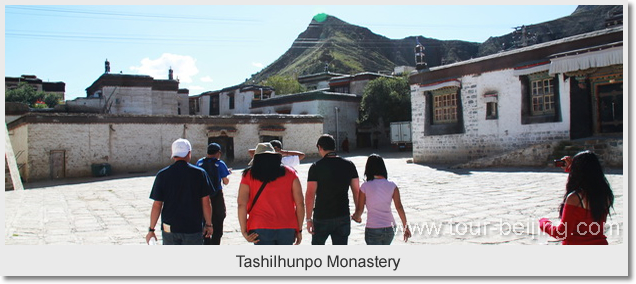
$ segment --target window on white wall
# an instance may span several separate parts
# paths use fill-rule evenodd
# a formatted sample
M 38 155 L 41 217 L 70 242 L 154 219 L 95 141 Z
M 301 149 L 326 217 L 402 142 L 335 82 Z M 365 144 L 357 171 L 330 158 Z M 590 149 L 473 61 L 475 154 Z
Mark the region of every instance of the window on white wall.
M 463 119 L 462 114 L 462 102 L 461 89 L 457 86 L 450 86 L 424 92 L 426 99 L 426 116 L 424 130 L 425 135 L 446 135 L 451 134 L 464 133 Z
M 486 103 L 486 118 L 487 120 L 491 120 L 498 119 L 498 102 L 497 104 L 498 96 L 498 92 L 496 91 L 489 91 L 484 94 L 484 99 Z
M 532 106 L 531 111 L 532 115 L 539 115 L 554 114 L 555 108 L 555 101 L 554 82 L 554 78 L 546 78 L 542 76 L 537 77 L 539 78 L 531 78 L 531 86 Z M 547 76 L 547 73 L 544 74 Z
M 519 76 L 521 83 L 522 102 L 521 107 L 521 118 L 522 124 L 544 123 L 557 122 L 561 121 L 560 107 L 559 102 L 559 76 L 550 76 L 546 71 L 527 75 Z
M 486 119 L 489 120 L 498 119 L 498 107 L 497 102 L 487 102 L 486 105 Z
M 434 114 L 433 119 L 433 123 L 436 124 L 452 123 L 457 122 L 457 94 L 454 89 L 450 89 L 433 95 L 433 108 Z
M 229 109 L 234 109 L 235 107 L 235 99 L 234 94 L 230 94 L 229 96 L 228 94 L 229 100 Z

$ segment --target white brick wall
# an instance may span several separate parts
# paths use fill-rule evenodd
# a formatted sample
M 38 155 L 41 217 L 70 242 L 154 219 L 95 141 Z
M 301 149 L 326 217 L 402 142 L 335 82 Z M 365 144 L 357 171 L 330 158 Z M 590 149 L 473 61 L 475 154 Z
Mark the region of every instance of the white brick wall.
M 252 109 L 252 113 L 265 113 L 263 114 L 274 113 L 280 109 L 287 109 L 291 108 L 291 114 L 317 114 L 324 117 L 324 127 L 321 134 L 326 133 L 330 134 L 338 139 L 337 144 L 339 149 L 341 144 L 345 137 L 349 137 L 350 148 L 354 150 L 357 144 L 356 127 L 356 122 L 358 118 L 360 104 L 356 102 L 330 101 L 326 100 L 312 100 L 314 101 L 295 102 L 288 105 L 256 108 Z M 336 137 L 336 112 L 335 107 L 339 107 L 338 116 L 338 129 L 339 135 Z M 284 148 L 288 148 L 286 144 Z
M 529 124 L 521 125 L 521 84 L 517 76 L 513 76 L 513 70 L 508 69 L 498 71 L 483 73 L 479 75 L 469 75 L 461 77 L 461 100 L 463 110 L 462 114 L 464 121 L 464 133 L 441 135 L 424 135 L 426 117 L 428 117 L 424 93 L 418 86 L 412 86 L 413 151 L 414 161 L 420 163 L 459 163 L 545 142 L 564 140 L 569 140 L 569 116 L 564 114 L 569 113 L 569 82 L 559 79 L 561 113 L 563 117 L 561 122 Z M 484 93 L 495 90 L 498 94 L 498 120 L 486 120 L 486 100 Z
M 240 89 L 234 89 L 234 90 L 223 92 L 221 92 L 219 96 L 220 106 L 220 115 L 245 114 L 250 114 L 251 103 L 253 99 L 255 90 L 244 91 L 246 92 L 240 92 Z M 234 94 L 234 109 L 229 109 L 229 95 Z M 209 114 L 209 109 L 208 112 L 204 112 L 204 114 Z M 256 92 L 260 92 L 258 89 Z
M 109 86 L 102 89 L 103 99 L 93 98 L 79 98 L 72 101 L 67 101 L 69 108 L 75 109 L 80 108 L 97 110 L 101 110 L 106 102 L 106 99 L 110 98 L 109 104 L 112 102 L 110 113 L 115 114 L 134 114 L 157 115 L 174 115 L 178 114 L 178 102 L 182 103 L 182 114 L 188 115 L 188 108 L 187 96 L 180 98 L 176 91 L 162 91 L 154 90 L 150 87 L 133 87 Z
M 194 121 L 187 123 L 178 122 L 154 123 L 136 123 L 128 121 L 117 123 L 95 123 L 87 124 L 74 122 L 64 123 L 24 123 L 10 129 L 10 139 L 16 153 L 23 151 L 16 162 L 26 164 L 21 171 L 22 177 L 27 181 L 49 179 L 51 170 L 50 151 L 55 150 L 65 150 L 65 177 L 74 177 L 91 176 L 91 164 L 107 163 L 111 165 L 113 173 L 144 172 L 152 173 L 172 163 L 170 156 L 172 142 L 178 138 L 184 137 L 190 141 L 193 148 L 191 159 L 195 160 L 206 155 L 208 140 L 208 128 L 215 126 L 206 121 L 200 122 Z M 289 117 L 276 119 L 252 119 L 247 123 L 240 123 L 233 126 L 238 131 L 229 134 L 234 137 L 234 149 L 235 161 L 249 161 L 247 150 L 254 147 L 259 141 L 258 131 L 260 125 L 281 124 L 287 129 L 281 132 L 286 148 L 302 151 L 311 155 L 315 150 L 315 142 L 322 133 L 323 125 L 319 118 L 310 119 Z M 218 123 L 224 123 L 220 118 Z

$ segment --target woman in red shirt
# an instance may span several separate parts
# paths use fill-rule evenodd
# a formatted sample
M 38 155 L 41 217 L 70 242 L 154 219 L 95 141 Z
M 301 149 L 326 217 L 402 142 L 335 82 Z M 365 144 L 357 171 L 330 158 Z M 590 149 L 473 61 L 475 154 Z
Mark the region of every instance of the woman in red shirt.
M 563 202 L 560 207 L 560 213 L 561 223 L 555 227 L 546 217 L 539 220 L 539 228 L 549 235 L 563 241 L 562 245 L 607 245 L 608 243 L 604 234 L 604 228 L 605 222 L 614 201 L 614 196 L 607 180 L 604 175 L 602 167 L 596 155 L 590 151 L 584 151 L 579 153 L 572 158 L 568 156 L 564 157 L 565 165 L 565 171 L 569 173 Z
M 304 202 L 301 185 L 298 176 L 293 169 L 281 164 L 281 154 L 275 151 L 270 143 L 259 143 L 256 148 L 251 166 L 244 170 L 238 194 L 238 214 L 241 231 L 246 241 L 261 245 L 283 245 L 300 244 L 302 239 L 302 226 L 305 215 Z M 259 191 L 264 182 L 266 182 L 259 196 Z M 258 196 L 257 201 L 253 201 Z

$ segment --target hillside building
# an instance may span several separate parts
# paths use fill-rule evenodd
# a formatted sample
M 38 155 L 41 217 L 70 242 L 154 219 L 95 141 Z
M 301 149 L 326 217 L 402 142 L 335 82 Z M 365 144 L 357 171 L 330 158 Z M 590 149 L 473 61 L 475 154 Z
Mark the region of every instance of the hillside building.
M 329 83 L 332 78 L 348 75 L 347 74 L 335 73 L 327 70 L 323 72 L 298 76 L 297 81 L 302 85 L 309 91 L 316 90 L 320 90 L 329 88 Z

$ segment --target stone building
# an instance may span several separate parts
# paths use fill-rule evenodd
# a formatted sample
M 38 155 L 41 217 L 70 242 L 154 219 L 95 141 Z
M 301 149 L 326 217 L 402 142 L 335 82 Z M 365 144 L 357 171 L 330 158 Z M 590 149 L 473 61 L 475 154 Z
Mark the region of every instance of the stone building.
M 346 76 L 346 74 L 337 73 L 326 70 L 326 71 L 318 73 L 304 75 L 298 76 L 297 81 L 302 85 L 309 91 L 316 90 L 321 90 L 330 88 L 329 83 L 331 79 L 337 77 Z
M 206 92 L 190 97 L 190 115 L 219 115 L 223 116 L 237 114 L 272 114 L 321 115 L 324 119 L 324 133 L 332 134 L 337 140 L 338 148 L 346 137 L 352 148 L 356 148 L 359 129 L 356 124 L 358 117 L 361 98 L 365 87 L 371 80 L 381 77 L 391 77 L 380 73 L 366 72 L 350 75 L 328 72 L 299 76 L 298 81 L 309 89 L 314 89 L 307 92 L 277 96 L 273 87 L 254 85 L 239 85 L 230 87 L 217 91 Z M 261 136 L 262 141 L 268 141 L 274 139 L 283 139 L 280 135 L 273 133 L 271 135 Z M 366 145 L 370 145 L 369 141 Z
M 252 101 L 252 113 L 272 114 L 274 113 L 304 115 L 310 114 L 323 116 L 324 120 L 323 133 L 329 133 L 335 137 L 339 149 L 343 139 L 348 138 L 351 148 L 355 148 L 357 127 L 356 122 L 358 118 L 361 97 L 354 94 L 338 93 L 318 90 L 303 93 L 278 96 L 264 100 L 256 101 Z M 278 139 L 280 135 L 273 135 L 267 139 Z M 286 148 L 291 148 L 284 144 Z
M 41 91 L 46 93 L 50 93 L 57 94 L 62 102 L 65 98 L 65 82 L 45 82 L 38 78 L 34 75 L 22 75 L 19 77 L 5 77 L 5 91 L 13 89 L 18 87 L 19 83 L 24 82 L 28 83 L 31 86 L 37 91 Z
M 345 75 L 331 78 L 328 83 L 329 90 L 332 92 L 341 93 L 345 93 L 354 94 L 358 96 L 362 96 L 364 92 L 364 89 L 369 82 L 380 77 L 384 77 L 391 78 L 392 76 L 371 72 L 364 72 L 351 75 Z
M 383 121 L 380 122 L 378 126 L 364 125 L 357 125 L 357 120 L 359 116 L 360 103 L 366 86 L 372 80 L 382 77 L 391 78 L 391 76 L 373 72 L 363 72 L 357 74 L 334 77 L 329 80 L 329 90 L 332 92 L 354 94 L 358 97 L 357 105 L 353 106 L 343 106 L 343 109 L 351 108 L 350 113 L 355 111 L 355 115 L 348 115 L 356 119 L 349 121 L 345 121 L 345 123 L 352 123 L 356 126 L 354 133 L 347 129 L 347 132 L 339 135 L 339 146 L 347 136 L 353 148 L 359 148 L 372 147 L 374 138 L 378 140 L 380 145 L 390 145 L 389 128 L 383 126 Z M 402 65 L 402 67 L 396 67 L 394 73 L 398 74 L 409 68 Z M 325 125 L 328 125 L 326 121 Z
M 272 87 L 256 85 L 235 85 L 237 86 L 228 87 L 218 91 L 211 91 L 202 93 L 198 95 L 189 97 L 189 115 L 222 115 L 245 114 L 251 113 L 251 105 L 253 101 L 257 101 L 269 98 L 275 95 L 275 91 Z
M 173 69 L 168 69 L 168 80 L 156 79 L 147 75 L 137 75 L 117 73 L 110 73 L 110 63 L 106 60 L 104 73 L 86 89 L 86 98 L 78 98 L 71 101 L 67 101 L 64 110 L 70 112 L 91 112 L 117 114 L 152 115 L 189 115 L 188 89 L 179 89 L 179 81 L 173 78 Z
M 622 166 L 623 102 L 623 27 L 611 27 L 605 29 L 461 62 L 413 72 L 411 76 L 413 157 L 416 163 L 461 163 L 542 144 L 546 145 L 542 151 L 549 152 L 560 142 L 599 138 L 612 142 L 597 146 L 608 165 Z M 549 158 L 545 153 L 536 157 L 517 158 L 516 165 L 544 166 Z
M 27 182 L 46 179 L 89 176 L 93 174 L 93 165 L 109 164 L 112 174 L 121 173 L 138 173 L 147 172 L 153 174 L 159 169 L 171 164 L 170 151 L 171 143 L 178 138 L 186 138 L 192 143 L 193 149 L 192 159 L 197 159 L 206 155 L 207 144 L 217 142 L 223 146 L 224 154 L 222 158 L 230 165 L 245 165 L 249 159 L 248 150 L 260 142 L 260 137 L 275 135 L 281 137 L 287 147 L 305 152 L 310 156 L 317 156 L 315 141 L 323 132 L 323 117 L 311 115 L 236 115 L 224 117 L 164 115 L 160 116 L 138 115 L 75 114 L 61 113 L 28 113 L 7 125 L 10 140 L 13 147 L 22 179 Z

